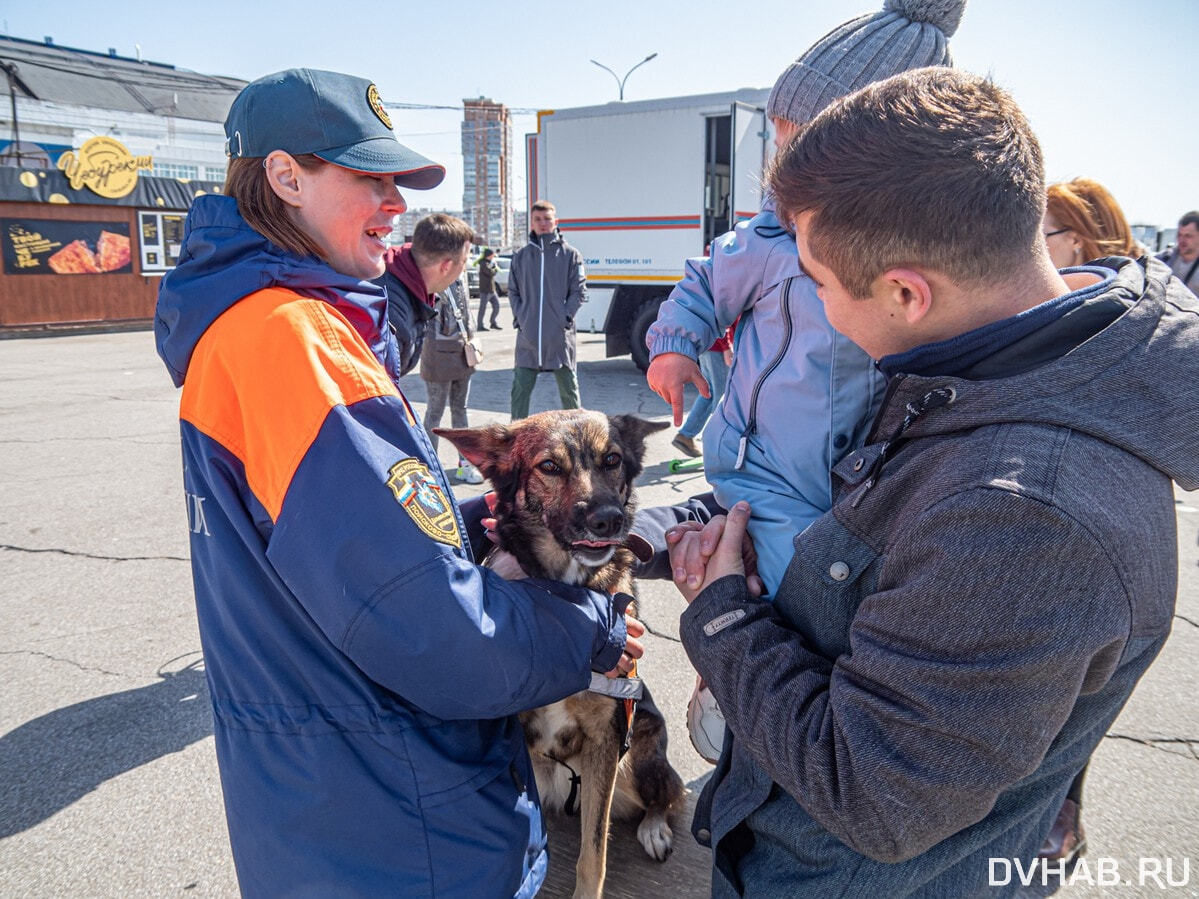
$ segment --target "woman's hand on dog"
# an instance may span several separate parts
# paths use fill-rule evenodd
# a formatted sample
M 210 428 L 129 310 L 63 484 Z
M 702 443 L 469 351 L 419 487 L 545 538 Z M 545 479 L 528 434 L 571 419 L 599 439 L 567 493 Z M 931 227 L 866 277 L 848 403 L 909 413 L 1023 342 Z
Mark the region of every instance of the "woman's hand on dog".
M 635 668 L 635 660 L 641 658 L 644 652 L 644 646 L 638 638 L 642 637 L 646 631 L 645 626 L 637 619 L 631 615 L 626 613 L 625 618 L 627 635 L 626 646 L 615 668 L 607 672 L 605 676 L 611 679 L 630 675 Z
M 746 530 L 750 512 L 749 503 L 742 501 L 735 504 L 727 516 L 716 516 L 706 524 L 695 522 L 684 522 L 667 530 L 666 535 L 674 583 L 689 604 L 707 586 L 718 578 L 731 574 L 745 575 L 750 596 L 760 596 L 763 592 L 763 585 L 756 572 L 756 552 Z
M 525 579 L 529 577 L 514 556 L 503 550 L 497 549 L 488 556 L 487 567 L 505 579 L 511 581 Z

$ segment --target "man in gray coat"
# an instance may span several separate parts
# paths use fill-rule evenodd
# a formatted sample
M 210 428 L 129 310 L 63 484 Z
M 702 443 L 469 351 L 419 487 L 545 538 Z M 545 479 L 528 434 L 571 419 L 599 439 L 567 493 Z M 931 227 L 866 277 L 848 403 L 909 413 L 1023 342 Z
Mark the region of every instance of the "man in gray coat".
M 552 371 L 556 377 L 562 409 L 580 407 L 579 388 L 576 373 L 576 335 L 574 317 L 585 298 L 585 271 L 580 253 L 564 240 L 557 228 L 556 209 L 552 203 L 541 199 L 531 206 L 531 231 L 529 243 L 513 256 L 509 276 L 508 294 L 517 333 L 514 374 L 511 396 L 511 417 L 513 421 L 526 417 L 529 412 L 529 401 L 539 372 Z
M 770 602 L 751 596 L 740 559 L 747 503 L 699 530 L 671 529 L 671 566 L 688 602 L 679 630 L 686 652 L 718 701 L 729 728 L 719 762 L 697 805 L 692 832 L 713 850 L 713 895 L 992 897 L 1016 894 L 1074 779 L 1169 636 L 1178 582 L 1174 487 L 1199 488 L 1199 302 L 1158 259 L 1104 260 L 1088 270 L 1058 274 L 1040 234 L 1046 193 L 1040 147 L 1012 98 L 984 79 L 946 68 L 928 68 L 889 78 L 830 105 L 777 158 L 768 182 L 783 222 L 794 227 L 801 265 L 817 284 L 830 322 L 874 358 L 889 384 L 866 444 L 837 463 L 834 507 L 795 538 L 795 556 Z M 1062 862 L 1037 871 L 1036 882 L 1058 885 L 1073 876 Z

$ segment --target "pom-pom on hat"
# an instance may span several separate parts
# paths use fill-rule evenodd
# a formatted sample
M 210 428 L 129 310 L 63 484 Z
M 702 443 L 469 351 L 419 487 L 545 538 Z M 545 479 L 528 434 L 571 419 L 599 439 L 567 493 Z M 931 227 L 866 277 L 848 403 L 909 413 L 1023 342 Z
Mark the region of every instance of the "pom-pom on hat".
M 881 12 L 856 18 L 837 27 L 820 39 L 784 71 L 775 84 L 767 101 L 766 114 L 800 124 L 808 123 L 831 102 L 864 86 L 908 70 L 933 65 L 953 65 L 947 42 L 960 23 L 967 0 L 886 0 Z

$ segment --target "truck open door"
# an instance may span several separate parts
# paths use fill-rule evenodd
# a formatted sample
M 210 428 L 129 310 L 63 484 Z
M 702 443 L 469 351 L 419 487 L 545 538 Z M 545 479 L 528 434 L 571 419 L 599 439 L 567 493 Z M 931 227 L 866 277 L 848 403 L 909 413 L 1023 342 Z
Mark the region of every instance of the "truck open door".
M 764 109 L 736 101 L 732 106 L 731 196 L 730 207 L 733 213 L 731 227 L 742 221 L 752 218 L 759 212 L 762 198 L 762 179 L 767 157 L 767 133 Z

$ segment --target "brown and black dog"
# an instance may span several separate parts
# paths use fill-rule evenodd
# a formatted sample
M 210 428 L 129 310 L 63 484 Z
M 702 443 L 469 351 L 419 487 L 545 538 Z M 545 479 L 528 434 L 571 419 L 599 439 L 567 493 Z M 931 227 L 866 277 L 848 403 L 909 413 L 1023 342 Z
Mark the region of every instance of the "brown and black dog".
M 583 585 L 599 591 L 633 593 L 634 554 L 625 544 L 636 508 L 633 482 L 642 469 L 646 435 L 669 426 L 626 415 L 611 416 L 583 409 L 539 413 L 508 426 L 496 425 L 475 429 L 433 429 L 448 440 L 491 481 L 498 499 L 494 510 L 499 545 L 514 556 L 528 575 Z M 649 855 L 663 861 L 671 852 L 673 835 L 667 818 L 684 796 L 683 782 L 666 758 L 666 723 L 646 690 L 638 702 L 630 733 L 623 699 L 587 690 L 521 715 L 544 807 L 569 812 L 577 791 L 580 796 L 581 836 L 574 897 L 599 897 L 603 891 L 610 815 L 627 818 L 644 809 L 637 836 Z

